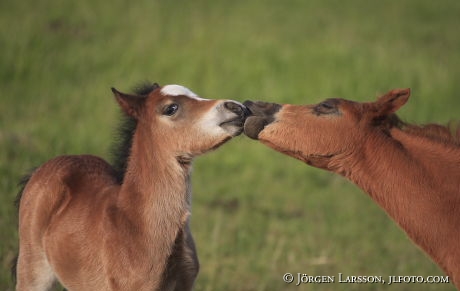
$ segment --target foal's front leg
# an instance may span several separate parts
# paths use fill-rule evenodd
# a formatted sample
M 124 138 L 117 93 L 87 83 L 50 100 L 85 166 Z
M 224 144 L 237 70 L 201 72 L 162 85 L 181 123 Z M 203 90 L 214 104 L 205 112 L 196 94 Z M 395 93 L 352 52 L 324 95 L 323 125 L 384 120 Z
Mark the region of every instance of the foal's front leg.
M 184 230 L 183 235 L 183 240 L 182 252 L 178 268 L 177 269 L 177 282 L 174 290 L 179 291 L 186 290 L 184 291 L 193 290 L 194 283 L 199 271 L 199 262 L 194 241 L 190 231 L 189 223 L 187 223 Z
M 45 291 L 51 289 L 57 281 L 55 275 L 44 254 L 44 252 L 30 250 L 30 247 L 23 246 L 20 251 L 17 264 L 17 280 L 16 291 Z

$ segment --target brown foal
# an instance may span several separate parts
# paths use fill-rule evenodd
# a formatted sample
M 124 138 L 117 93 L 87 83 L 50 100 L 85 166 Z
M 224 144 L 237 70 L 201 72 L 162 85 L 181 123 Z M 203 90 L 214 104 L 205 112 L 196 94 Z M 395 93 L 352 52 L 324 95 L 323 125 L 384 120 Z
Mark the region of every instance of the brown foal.
M 89 155 L 61 156 L 50 160 L 35 170 L 23 189 L 19 207 L 19 255 L 17 265 L 17 291 L 47 290 L 58 280 L 67 290 L 191 290 L 199 268 L 195 247 L 189 226 L 191 192 L 190 181 L 191 165 L 193 157 L 215 149 L 241 132 L 247 109 L 240 103 L 229 100 L 212 100 L 200 98 L 185 87 L 174 85 L 160 86 L 154 84 L 135 95 L 124 94 L 113 89 L 117 101 L 129 120 L 125 134 L 124 151 L 114 167 L 101 158 Z
M 418 245 L 449 275 L 456 286 L 460 287 L 460 128 L 456 126 L 447 127 L 434 124 L 423 126 L 410 125 L 402 122 L 394 113 L 409 100 L 410 89 L 392 90 L 374 102 L 361 103 L 340 99 L 329 99 L 314 105 L 293 105 L 246 101 L 245 105 L 254 113 L 245 121 L 245 133 L 250 137 L 258 140 L 272 148 L 302 161 L 310 165 L 343 175 L 361 188 L 393 218 L 405 231 L 412 240 Z

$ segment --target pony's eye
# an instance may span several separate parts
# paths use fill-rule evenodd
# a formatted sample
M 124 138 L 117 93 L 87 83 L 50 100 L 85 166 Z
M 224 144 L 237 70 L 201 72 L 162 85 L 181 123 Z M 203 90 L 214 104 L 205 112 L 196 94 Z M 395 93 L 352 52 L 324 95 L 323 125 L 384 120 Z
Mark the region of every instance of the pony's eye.
M 174 103 L 173 104 L 167 105 L 163 110 L 162 114 L 167 116 L 171 116 L 175 114 L 179 108 L 179 105 Z
M 335 107 L 331 104 L 327 102 L 323 102 L 318 105 L 320 106 L 324 109 L 329 110 L 334 108 Z
M 337 103 L 334 99 L 330 99 L 322 102 L 315 106 L 313 110 L 314 110 L 314 113 L 318 115 L 323 114 L 335 114 L 339 113 L 338 106 L 337 108 Z

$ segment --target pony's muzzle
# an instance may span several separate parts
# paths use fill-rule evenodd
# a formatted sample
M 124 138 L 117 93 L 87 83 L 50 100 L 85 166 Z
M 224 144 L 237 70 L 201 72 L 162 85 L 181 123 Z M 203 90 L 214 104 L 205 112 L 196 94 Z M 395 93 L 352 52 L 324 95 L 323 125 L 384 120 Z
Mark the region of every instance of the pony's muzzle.
M 278 112 L 281 109 L 282 105 L 275 103 L 266 102 L 260 101 L 252 101 L 248 100 L 243 103 L 244 107 L 245 105 L 251 113 L 251 115 L 262 116 L 267 117 L 272 116 Z
M 243 104 L 247 107 L 251 114 L 248 118 L 247 116 L 244 126 L 244 133 L 249 137 L 253 139 L 258 139 L 259 134 L 268 124 L 272 123 L 275 119 L 275 114 L 281 109 L 282 105 L 275 103 L 271 103 L 258 101 L 252 102 L 254 101 L 247 100 Z
M 234 135 L 239 135 L 243 130 L 244 123 L 246 119 L 250 114 L 250 111 L 242 104 L 238 102 L 229 100 L 224 102 L 221 108 L 228 112 L 224 114 L 227 116 L 227 119 L 219 124 L 225 129 L 231 129 L 231 131 L 234 131 Z M 236 131 L 233 129 L 237 129 Z
M 245 118 L 250 115 L 250 112 L 247 107 L 240 103 L 229 101 L 228 101 L 224 103 L 224 107 L 230 111 L 234 113 L 243 118 Z

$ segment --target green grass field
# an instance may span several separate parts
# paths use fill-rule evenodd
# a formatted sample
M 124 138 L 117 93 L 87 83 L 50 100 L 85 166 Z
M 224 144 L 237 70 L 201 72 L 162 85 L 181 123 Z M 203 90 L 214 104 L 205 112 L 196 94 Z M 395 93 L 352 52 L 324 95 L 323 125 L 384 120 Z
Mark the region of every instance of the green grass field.
M 379 94 L 398 87 L 412 87 L 412 98 L 399 114 L 406 121 L 421 123 L 432 122 L 443 123 L 459 118 L 460 98 L 460 1 L 407 0 L 369 1 L 365 0 L 257 1 L 155 1 L 91 0 L 69 1 L 46 0 L 42 1 L 0 1 L 0 290 L 13 290 L 8 267 L 17 250 L 17 219 L 13 203 L 19 178 L 31 168 L 57 155 L 89 153 L 107 158 L 118 116 L 118 109 L 110 91 L 111 85 L 123 91 L 144 80 L 185 85 L 205 98 L 258 99 L 288 103 L 315 103 L 327 97 L 340 97 L 357 100 L 373 100 Z M 339 176 L 312 168 L 243 136 L 235 139 L 215 152 L 197 159 L 194 166 L 192 227 L 197 244 L 201 267 L 195 290 L 455 290 L 452 284 L 330 284 L 293 286 L 283 283 L 282 277 L 286 272 L 328 276 L 349 275 L 405 275 L 432 276 L 444 274 L 406 236 L 382 210 L 358 188 Z

